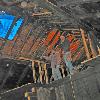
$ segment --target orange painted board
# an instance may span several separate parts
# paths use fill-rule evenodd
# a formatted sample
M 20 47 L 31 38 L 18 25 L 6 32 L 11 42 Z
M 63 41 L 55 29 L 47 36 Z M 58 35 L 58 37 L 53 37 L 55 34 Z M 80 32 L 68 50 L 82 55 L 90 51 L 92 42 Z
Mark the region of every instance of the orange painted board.
M 47 52 L 51 51 L 53 47 L 58 41 L 60 37 L 60 32 L 58 32 L 57 35 L 50 45 L 49 46 L 48 45 Z
M 44 44 L 46 45 L 50 44 L 49 43 L 52 39 L 56 33 L 57 29 L 55 29 L 50 32 L 45 40 Z
M 78 48 L 80 44 L 80 41 L 78 39 L 77 41 L 71 44 L 70 45 L 70 50 L 71 52 L 75 52 Z

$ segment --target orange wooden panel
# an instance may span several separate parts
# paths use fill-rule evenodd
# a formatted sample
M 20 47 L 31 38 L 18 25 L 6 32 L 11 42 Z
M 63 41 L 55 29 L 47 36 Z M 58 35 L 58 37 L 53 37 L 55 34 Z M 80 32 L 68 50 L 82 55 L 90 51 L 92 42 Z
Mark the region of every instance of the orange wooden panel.
M 80 44 L 80 41 L 78 39 L 77 41 L 71 44 L 70 45 L 70 50 L 71 52 L 75 52 L 78 48 Z
M 56 33 L 57 29 L 55 29 L 50 32 L 45 40 L 44 44 L 46 45 L 50 44 L 49 43 L 52 39 Z
M 60 32 L 58 32 L 57 35 L 50 45 L 49 45 L 47 49 L 47 53 L 49 53 L 52 49 L 55 44 L 56 44 L 60 37 Z

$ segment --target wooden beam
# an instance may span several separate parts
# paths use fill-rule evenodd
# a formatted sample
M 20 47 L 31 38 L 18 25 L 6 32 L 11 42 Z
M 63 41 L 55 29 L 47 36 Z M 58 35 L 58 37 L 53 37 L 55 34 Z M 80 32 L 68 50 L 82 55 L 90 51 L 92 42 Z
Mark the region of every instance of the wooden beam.
M 32 65 L 33 77 L 34 83 L 36 83 L 37 79 L 36 78 L 36 74 L 35 65 L 34 67 L 35 63 L 36 62 L 32 61 Z
M 62 30 L 67 31 L 79 31 L 79 29 L 71 28 L 65 28 Z
M 45 12 L 43 13 L 33 13 L 32 16 L 39 16 L 48 15 L 52 15 L 52 12 Z
M 31 59 L 23 57 L 19 57 L 18 60 L 25 60 L 34 61 Z
M 42 6 L 40 7 L 46 8 L 53 12 L 54 14 L 55 15 L 56 15 L 63 19 L 67 19 L 66 18 L 67 15 L 63 12 L 65 11 L 63 11 L 58 7 L 57 7 L 53 4 L 52 4 L 47 1 L 47 2 L 44 0 L 34 0 L 40 5 Z
M 20 57 L 16 59 L 19 60 L 23 60 L 21 61 L 25 60 L 23 61 L 28 60 L 34 62 L 34 61 L 39 63 L 41 61 L 32 59 L 30 58 Z M 42 60 L 41 63 L 44 63 Z
M 85 33 L 83 29 L 80 29 L 82 37 L 84 48 L 86 53 L 87 59 L 90 59 L 90 55 L 86 41 L 85 37 Z
M 84 64 L 93 60 L 99 57 L 100 57 L 100 55 L 95 56 L 97 57 L 91 58 L 80 63 L 83 64 Z

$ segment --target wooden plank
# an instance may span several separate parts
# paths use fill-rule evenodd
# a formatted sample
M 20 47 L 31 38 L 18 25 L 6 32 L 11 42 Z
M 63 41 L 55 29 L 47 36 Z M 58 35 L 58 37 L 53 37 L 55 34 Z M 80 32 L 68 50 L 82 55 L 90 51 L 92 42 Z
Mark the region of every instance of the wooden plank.
M 34 35 L 33 35 L 29 37 L 26 43 L 23 47 L 22 52 L 21 50 L 21 55 L 24 56 L 28 54 L 33 44 L 35 37 L 34 39 Z
M 1 49 L 2 54 L 7 56 L 11 56 L 11 51 L 14 44 L 18 36 L 17 34 L 14 39 L 11 41 L 8 40 L 6 44 L 2 50 Z
M 32 47 L 30 53 L 29 52 L 30 55 L 36 51 L 38 47 L 41 40 L 39 37 Z
M 78 40 L 70 44 L 70 50 L 72 53 L 76 51 L 78 48 L 80 44 L 80 41 Z
M 100 57 L 100 55 L 95 56 L 97 57 L 91 58 L 80 63 L 83 64 L 84 64 L 93 60 L 99 57 Z
M 52 15 L 52 12 L 45 12 L 43 13 L 33 13 L 32 16 L 39 16 L 48 15 Z
M 90 55 L 87 44 L 85 37 L 85 33 L 83 29 L 80 29 L 82 37 L 84 48 L 86 53 L 87 59 L 90 59 Z
M 21 32 L 18 39 L 17 40 L 12 50 L 12 54 L 15 56 L 18 56 L 19 52 L 20 54 L 21 49 L 25 42 L 27 38 L 28 33 L 32 27 L 32 24 L 29 24 L 26 28 L 26 29 Z
M 33 45 L 29 54 L 30 55 L 32 56 L 33 54 L 37 53 L 38 49 L 42 47 L 43 45 L 44 47 L 44 41 L 42 39 L 38 38 L 34 45 Z
M 81 48 L 79 52 L 78 51 L 74 57 L 72 57 L 72 61 L 75 61 L 79 59 L 81 54 L 84 52 L 84 48 L 85 47 Z
M 50 44 L 49 43 L 52 39 L 56 33 L 57 29 L 53 29 L 48 35 L 44 43 L 46 45 Z
M 55 44 L 56 44 L 60 37 L 60 32 L 58 32 L 57 35 L 53 41 L 48 47 L 46 52 L 49 53 L 52 49 Z

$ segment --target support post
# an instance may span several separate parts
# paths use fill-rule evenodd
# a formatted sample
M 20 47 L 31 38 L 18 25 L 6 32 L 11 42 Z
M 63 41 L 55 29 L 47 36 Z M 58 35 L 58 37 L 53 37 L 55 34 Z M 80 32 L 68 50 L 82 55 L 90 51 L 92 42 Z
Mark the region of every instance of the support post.
M 44 66 L 45 76 L 46 84 L 48 84 L 48 75 L 47 68 L 47 64 L 45 62 Z
M 34 83 L 36 83 L 36 76 L 35 65 L 34 67 L 35 63 L 36 62 L 32 61 L 32 65 L 33 75 Z
M 38 60 L 39 72 L 40 77 L 39 78 L 41 83 L 43 83 L 42 76 L 42 68 L 40 60 L 39 62 Z

